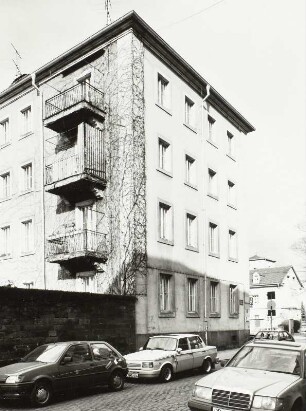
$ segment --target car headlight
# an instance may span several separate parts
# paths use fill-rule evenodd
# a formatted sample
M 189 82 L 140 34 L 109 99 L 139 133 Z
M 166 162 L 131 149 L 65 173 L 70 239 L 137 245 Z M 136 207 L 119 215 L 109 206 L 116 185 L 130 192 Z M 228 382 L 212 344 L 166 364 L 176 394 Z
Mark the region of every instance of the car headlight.
M 153 368 L 153 362 L 142 362 L 142 368 Z
M 11 375 L 10 377 L 9 375 L 5 381 L 5 383 L 9 383 L 11 384 L 18 383 L 22 381 L 23 377 L 19 375 Z
M 201 399 L 211 402 L 212 400 L 212 388 L 204 387 L 197 385 L 194 388 L 192 395 Z
M 277 410 L 281 408 L 283 404 L 282 400 L 277 398 L 271 397 L 258 396 L 254 396 L 252 407 L 256 409 L 271 410 Z

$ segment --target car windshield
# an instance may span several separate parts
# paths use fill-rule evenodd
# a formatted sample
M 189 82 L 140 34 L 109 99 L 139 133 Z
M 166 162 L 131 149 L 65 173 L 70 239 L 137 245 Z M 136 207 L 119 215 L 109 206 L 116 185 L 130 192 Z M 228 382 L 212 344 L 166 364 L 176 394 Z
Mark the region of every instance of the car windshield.
M 173 351 L 175 350 L 177 345 L 177 341 L 175 338 L 169 337 L 152 337 L 154 338 L 150 338 L 144 348 L 146 349 L 153 350 L 155 349 L 160 350 Z
M 289 374 L 300 375 L 301 369 L 301 357 L 299 352 L 290 350 L 269 347 L 245 346 L 237 354 L 227 365 L 231 367 L 255 369 Z
M 23 358 L 22 362 L 31 362 L 36 361 L 48 363 L 52 363 L 57 361 L 63 353 L 67 347 L 68 346 L 63 344 L 57 345 L 51 344 L 53 345 L 45 345 L 38 347 L 31 352 Z

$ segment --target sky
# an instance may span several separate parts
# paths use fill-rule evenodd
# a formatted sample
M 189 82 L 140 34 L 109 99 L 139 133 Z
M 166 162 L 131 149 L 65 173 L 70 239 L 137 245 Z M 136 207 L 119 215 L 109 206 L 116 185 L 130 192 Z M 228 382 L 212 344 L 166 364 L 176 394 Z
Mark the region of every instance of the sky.
M 248 235 L 250 256 L 256 254 L 276 260 L 278 265 L 293 265 L 301 278 L 306 281 L 306 256 L 293 250 L 292 246 L 303 234 L 299 227 L 306 223 L 306 158 L 305 117 L 306 65 L 305 0 L 111 0 L 110 15 L 113 21 L 133 9 L 215 88 L 255 126 L 256 131 L 244 137 L 242 153 L 242 165 L 245 171 L 240 198 L 244 206 Z M 22 57 L 18 62 L 23 73 L 31 73 L 50 60 L 104 27 L 106 23 L 105 0 L 0 0 L 1 23 L 0 28 L 0 90 L 5 89 L 15 77 L 16 69 L 12 60 L 16 57 L 11 42 Z

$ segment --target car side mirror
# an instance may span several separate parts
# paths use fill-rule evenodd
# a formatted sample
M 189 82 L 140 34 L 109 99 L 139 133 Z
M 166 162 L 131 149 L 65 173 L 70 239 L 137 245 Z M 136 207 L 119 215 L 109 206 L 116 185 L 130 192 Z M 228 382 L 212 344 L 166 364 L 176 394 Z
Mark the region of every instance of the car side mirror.
M 176 351 L 178 355 L 180 355 L 182 351 L 182 348 L 177 348 L 177 350 Z
M 72 362 L 72 357 L 70 356 L 66 356 L 62 359 L 61 364 L 64 365 L 68 363 Z
M 221 367 L 224 367 L 226 364 L 228 360 L 221 360 L 220 363 Z
M 142 351 L 143 349 L 143 347 L 141 347 L 140 346 L 139 351 Z

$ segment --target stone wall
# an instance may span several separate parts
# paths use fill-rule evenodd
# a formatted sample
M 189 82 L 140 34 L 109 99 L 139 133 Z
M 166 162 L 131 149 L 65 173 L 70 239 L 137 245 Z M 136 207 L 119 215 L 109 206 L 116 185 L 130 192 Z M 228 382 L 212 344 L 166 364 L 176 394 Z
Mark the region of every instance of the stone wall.
M 0 288 L 0 366 L 12 362 L 21 357 L 35 347 L 44 343 L 60 341 L 81 340 L 104 340 L 110 343 L 122 353 L 132 352 L 135 348 L 135 306 L 136 298 L 131 296 L 108 295 L 68 292 L 13 288 Z

